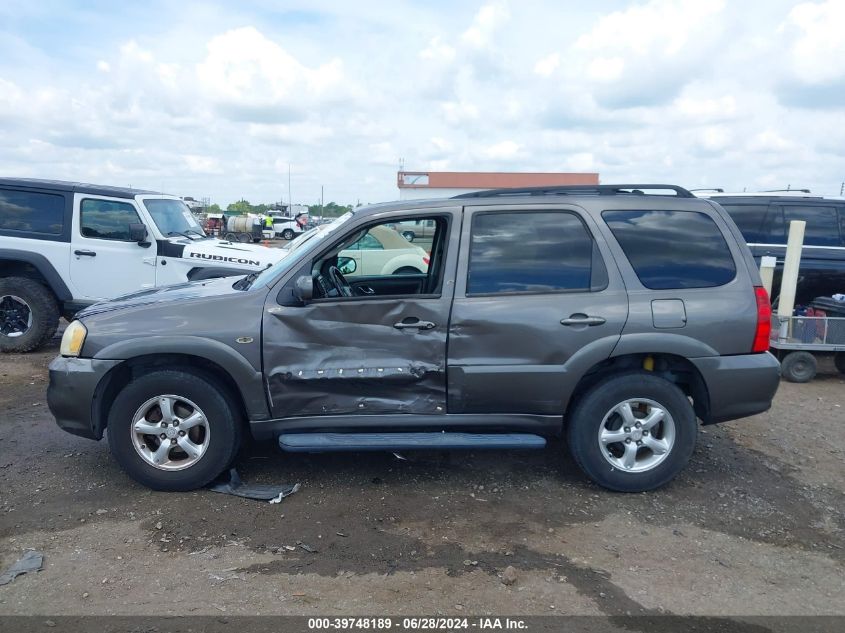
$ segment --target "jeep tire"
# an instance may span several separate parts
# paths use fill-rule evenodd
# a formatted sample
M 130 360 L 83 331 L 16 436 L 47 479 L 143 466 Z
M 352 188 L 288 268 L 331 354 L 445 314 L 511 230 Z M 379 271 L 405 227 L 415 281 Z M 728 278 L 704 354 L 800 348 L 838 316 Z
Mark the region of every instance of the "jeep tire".
M 282 235 L 283 239 L 289 241 L 293 239 L 294 237 L 294 232 L 292 229 L 288 228 L 283 231 Z
M 153 371 L 131 381 L 119 392 L 110 409 L 107 424 L 108 441 L 112 454 L 131 478 L 153 489 L 167 491 L 187 491 L 205 486 L 231 465 L 237 454 L 241 443 L 242 427 L 239 414 L 226 389 L 221 387 L 211 376 L 188 369 L 168 369 Z
M 0 277 L 0 352 L 27 352 L 35 350 L 51 339 L 57 330 L 60 313 L 58 303 L 50 290 L 37 280 L 23 277 Z
M 695 413 L 686 395 L 674 384 L 654 374 L 645 371 L 611 376 L 601 380 L 580 397 L 568 418 L 566 433 L 570 451 L 580 468 L 596 483 L 611 490 L 622 492 L 641 492 L 658 488 L 673 479 L 686 465 L 694 450 L 698 429 Z

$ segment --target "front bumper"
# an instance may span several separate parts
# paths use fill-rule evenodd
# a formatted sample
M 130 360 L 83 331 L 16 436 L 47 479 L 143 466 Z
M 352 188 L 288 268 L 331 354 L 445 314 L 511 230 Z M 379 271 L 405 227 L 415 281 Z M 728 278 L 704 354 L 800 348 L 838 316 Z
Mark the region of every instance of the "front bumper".
M 710 407 L 708 423 L 717 423 L 749 416 L 764 412 L 770 408 L 780 380 L 780 364 L 772 354 L 767 353 L 696 358 L 690 359 L 702 375 L 708 391 Z
M 98 385 L 107 372 L 122 361 L 116 360 L 102 360 L 79 358 L 68 358 L 59 356 L 52 361 L 49 367 L 49 384 L 47 392 L 47 404 L 59 427 L 72 434 L 95 440 L 101 439 L 102 433 L 96 429 L 93 414 L 96 394 Z

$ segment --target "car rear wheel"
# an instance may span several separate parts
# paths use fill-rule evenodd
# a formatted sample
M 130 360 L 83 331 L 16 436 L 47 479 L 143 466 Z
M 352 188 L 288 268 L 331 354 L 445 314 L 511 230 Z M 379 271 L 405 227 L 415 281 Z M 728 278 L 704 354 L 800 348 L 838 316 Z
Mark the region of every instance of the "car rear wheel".
M 283 231 L 282 235 L 283 239 L 290 241 L 294 238 L 294 234 L 293 230 L 288 228 Z
M 59 307 L 52 293 L 41 283 L 33 279 L 17 277 L 0 278 L 0 352 L 29 352 L 39 347 L 51 338 L 57 330 L 59 317 Z
M 697 420 L 690 401 L 676 385 L 650 373 L 638 373 L 612 376 L 599 382 L 577 402 L 568 420 L 567 437 L 571 453 L 582 470 L 596 483 L 612 490 L 623 492 L 642 492 L 662 486 L 675 477 L 688 462 L 694 449 L 697 435 Z
M 786 355 L 781 362 L 781 372 L 785 379 L 791 382 L 800 383 L 810 382 L 815 376 L 817 372 L 817 361 L 814 355 L 805 351 L 795 351 Z
M 235 408 L 223 390 L 210 377 L 184 370 L 158 370 L 135 379 L 123 388 L 115 399 L 108 418 L 107 432 L 110 448 L 116 460 L 133 479 L 155 490 L 179 491 L 192 490 L 206 485 L 231 464 L 240 446 L 241 428 Z
M 236 242 L 238 241 L 238 237 L 236 233 L 232 232 L 229 232 L 225 234 L 225 240 L 231 242 Z
M 412 231 L 404 231 L 403 230 L 402 235 L 408 242 L 413 242 L 415 238 L 415 233 Z
M 409 275 L 422 274 L 422 271 L 414 267 L 410 266 L 404 266 L 394 271 L 392 274 L 397 275 Z

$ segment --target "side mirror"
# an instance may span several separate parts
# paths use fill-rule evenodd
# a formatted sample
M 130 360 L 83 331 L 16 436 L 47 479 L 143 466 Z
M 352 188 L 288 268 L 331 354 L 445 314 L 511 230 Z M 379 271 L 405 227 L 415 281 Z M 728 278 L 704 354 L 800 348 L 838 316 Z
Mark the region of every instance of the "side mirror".
M 147 239 L 148 233 L 146 226 L 142 223 L 129 223 L 129 235 L 130 241 L 136 242 L 141 246 L 146 247 L 150 245 Z
M 309 301 L 313 298 L 313 278 L 308 275 L 298 277 L 295 283 L 295 294 L 299 300 L 305 303 Z
M 357 263 L 355 259 L 348 257 L 338 257 L 338 269 L 342 275 L 350 275 L 354 273 L 357 269 Z

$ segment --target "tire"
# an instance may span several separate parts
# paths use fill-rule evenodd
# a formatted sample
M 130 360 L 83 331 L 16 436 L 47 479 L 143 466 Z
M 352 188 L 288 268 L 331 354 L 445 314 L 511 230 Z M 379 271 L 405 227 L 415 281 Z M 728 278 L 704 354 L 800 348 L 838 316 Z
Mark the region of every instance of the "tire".
M 643 492 L 663 486 L 675 477 L 687 464 L 694 450 L 698 431 L 698 425 L 691 403 L 683 392 L 673 383 L 647 372 L 637 372 L 612 376 L 601 380 L 582 396 L 575 405 L 569 418 L 566 431 L 570 452 L 583 472 L 596 483 L 611 490 L 622 492 Z M 630 400 L 637 401 L 633 415 L 639 427 L 634 424 L 627 425 L 617 407 Z M 629 447 L 633 447 L 634 463 L 630 472 L 623 467 L 623 459 L 628 453 Z M 651 414 L 659 415 L 655 407 L 663 411 L 663 417 L 646 433 Z M 661 454 L 648 448 L 651 443 L 662 448 L 668 446 L 668 450 Z M 601 442 L 600 437 L 604 432 L 609 439 L 620 437 L 619 441 Z M 631 433 L 625 433 L 626 428 L 631 429 Z
M 254 239 L 253 238 L 252 234 L 248 233 L 239 233 L 237 236 L 237 240 L 242 243 L 246 243 L 250 242 Z
M 237 242 L 238 238 L 237 234 L 232 232 L 229 232 L 225 234 L 225 240 L 231 242 Z
M 805 351 L 795 351 L 787 354 L 781 362 L 781 372 L 783 377 L 788 381 L 796 383 L 805 383 L 811 381 L 815 376 L 817 372 L 817 361 L 814 355 Z
M 412 231 L 404 231 L 403 233 L 402 231 L 402 236 L 409 242 L 413 242 L 415 238 L 415 233 Z
M 283 239 L 284 239 L 288 241 L 292 240 L 294 237 L 294 232 L 293 230 L 288 228 L 283 231 L 282 234 Z
M 238 452 L 242 436 L 242 427 L 234 405 L 214 379 L 202 373 L 179 369 L 153 371 L 133 380 L 120 391 L 112 404 L 107 423 L 108 442 L 113 456 L 130 477 L 149 488 L 166 491 L 187 491 L 206 486 L 231 464 Z M 164 455 L 167 461 L 158 466 L 152 465 L 153 456 L 162 445 L 161 438 L 151 434 L 143 435 L 134 433 L 134 420 L 146 410 L 147 428 L 159 426 L 162 419 L 162 408 L 155 403 L 163 397 L 170 400 L 173 411 L 182 421 L 183 428 L 197 408 L 206 424 L 187 431 L 194 447 L 204 447 L 202 453 L 194 459 L 177 445 L 171 445 Z M 170 424 L 163 432 L 169 435 L 163 441 L 180 441 L 176 424 Z
M 416 268 L 411 266 L 405 266 L 401 267 L 392 273 L 394 275 L 422 274 L 422 272 Z
M 834 363 L 836 368 L 840 373 L 845 374 L 845 352 L 837 352 L 834 356 Z
M 60 313 L 58 303 L 51 291 L 37 280 L 21 277 L 8 277 L 0 279 L 0 352 L 27 352 L 35 350 L 51 339 L 57 330 Z

